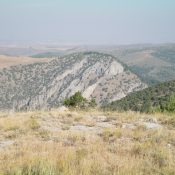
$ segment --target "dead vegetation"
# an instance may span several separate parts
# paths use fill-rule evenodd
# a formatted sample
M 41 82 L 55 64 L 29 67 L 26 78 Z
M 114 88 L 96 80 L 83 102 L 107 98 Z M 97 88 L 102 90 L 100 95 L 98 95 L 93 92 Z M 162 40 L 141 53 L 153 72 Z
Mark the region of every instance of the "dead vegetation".
M 52 110 L 47 112 L 41 111 L 23 113 L 0 113 L 0 174 L 5 175 L 57 175 L 115 175 L 120 174 L 124 175 L 157 174 L 171 175 L 175 174 L 175 130 L 173 122 L 174 115 L 169 116 L 164 114 L 154 114 L 150 115 L 131 112 L 124 113 L 112 112 L 104 112 L 95 110 L 91 111 L 66 111 Z

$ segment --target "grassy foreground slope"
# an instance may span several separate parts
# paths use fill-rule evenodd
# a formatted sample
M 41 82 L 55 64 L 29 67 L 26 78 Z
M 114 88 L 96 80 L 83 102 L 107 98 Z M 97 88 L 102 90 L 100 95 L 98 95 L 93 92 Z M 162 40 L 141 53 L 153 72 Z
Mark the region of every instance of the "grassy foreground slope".
M 175 115 L 169 116 L 162 114 L 149 115 L 131 112 L 120 113 L 116 112 L 86 111 L 74 111 L 53 110 L 46 112 L 40 111 L 36 112 L 20 113 L 0 113 L 0 174 L 3 175 L 141 175 L 161 175 L 173 175 L 175 163 Z
M 126 97 L 118 101 L 113 102 L 106 107 L 108 107 L 113 110 L 128 110 L 145 112 L 149 112 L 151 109 L 152 108 L 160 108 L 160 110 L 164 110 L 166 104 L 169 100 L 171 96 L 175 94 L 175 81 L 170 81 L 151 87 L 150 87 L 140 91 L 132 93 Z

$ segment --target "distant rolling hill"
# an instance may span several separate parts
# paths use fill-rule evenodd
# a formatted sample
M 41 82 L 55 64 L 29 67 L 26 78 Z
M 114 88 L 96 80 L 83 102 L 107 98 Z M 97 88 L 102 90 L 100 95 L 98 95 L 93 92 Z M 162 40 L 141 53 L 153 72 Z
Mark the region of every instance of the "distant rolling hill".
M 54 52 L 47 52 L 35 55 L 33 56 L 36 57 L 54 57 L 62 55 L 69 54 L 74 52 L 85 51 L 90 51 L 88 50 L 95 51 L 110 54 L 116 57 L 119 61 L 128 66 L 129 69 L 131 70 L 140 77 L 141 77 L 143 81 L 144 81 L 151 86 L 163 82 L 167 81 L 174 80 L 175 74 L 175 44 L 137 44 L 139 45 L 113 46 L 82 46 L 64 51 Z
M 41 53 L 33 55 L 30 57 L 37 58 L 48 58 L 59 57 L 57 56 L 65 55 L 61 52 L 54 52 L 56 53 L 50 52 L 44 52 L 46 53 Z
M 42 62 L 48 62 L 52 60 L 48 58 L 40 58 L 42 59 L 33 58 L 25 56 L 12 56 L 0 55 L 0 69 L 7 68 L 11 67 L 9 66 L 23 65 Z
M 132 71 L 138 75 L 146 82 L 151 85 L 152 85 L 167 81 L 174 80 L 175 74 L 175 44 L 165 44 L 153 45 L 150 44 L 146 45 L 135 45 L 119 47 L 114 47 L 106 49 L 103 49 L 103 52 L 109 53 L 115 56 L 122 62 L 128 66 Z
M 138 111 L 145 112 L 149 112 L 147 111 L 151 109 L 149 108 L 155 108 L 162 107 L 165 105 L 172 95 L 175 95 L 175 80 L 173 81 L 166 82 L 155 86 L 147 88 L 143 90 L 136 92 L 134 92 L 130 94 L 124 98 L 118 101 L 115 101 L 104 107 L 114 110 L 122 110 L 120 111 L 127 110 Z

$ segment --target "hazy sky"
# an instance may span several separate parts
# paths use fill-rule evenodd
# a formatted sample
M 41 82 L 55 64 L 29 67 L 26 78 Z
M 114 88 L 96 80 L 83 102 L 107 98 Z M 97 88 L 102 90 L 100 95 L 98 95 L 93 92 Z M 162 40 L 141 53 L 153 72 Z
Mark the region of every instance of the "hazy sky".
M 0 0 L 0 41 L 19 42 L 53 42 L 63 44 L 67 43 L 84 44 L 121 44 L 146 43 L 175 42 L 175 0 Z

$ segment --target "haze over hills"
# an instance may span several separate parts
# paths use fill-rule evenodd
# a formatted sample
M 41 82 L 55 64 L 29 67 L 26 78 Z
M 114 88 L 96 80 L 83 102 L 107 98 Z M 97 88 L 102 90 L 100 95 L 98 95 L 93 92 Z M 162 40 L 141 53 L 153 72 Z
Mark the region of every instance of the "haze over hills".
M 93 52 L 86 52 L 84 53 L 77 53 L 57 58 L 47 63 L 37 63 L 25 65 L 20 65 L 0 70 L 0 109 L 4 110 L 7 109 L 18 109 L 16 110 L 35 109 L 56 107 L 62 104 L 65 98 L 73 94 L 80 90 L 87 99 L 92 98 L 96 98 L 97 103 L 100 104 L 108 103 L 121 98 L 125 97 L 128 93 L 142 89 L 147 86 L 134 74 L 127 69 L 123 67 L 122 63 L 117 62 L 116 58 L 110 55 Z
M 127 65 L 130 69 L 138 75 L 145 81 L 149 84 L 152 85 L 152 84 L 156 84 L 167 81 L 174 80 L 175 74 L 175 44 L 162 44 L 152 45 L 146 44 L 148 45 L 132 45 L 128 47 L 122 47 L 118 49 L 113 48 L 107 51 L 107 53 L 109 53 L 115 56 L 122 62 Z
M 8 46 L 0 47 L 0 54 L 15 56 L 29 56 L 37 58 L 52 58 L 78 52 L 92 51 L 96 51 L 109 54 L 115 56 L 121 63 L 126 65 L 131 70 L 140 77 L 141 77 L 143 81 L 150 85 L 156 84 L 167 81 L 173 80 L 175 76 L 175 56 L 174 58 L 175 52 L 175 44 L 168 43 L 170 44 L 140 44 L 134 45 L 112 46 L 102 46 L 94 45 L 90 46 L 68 45 L 58 46 L 60 45 L 45 45 L 43 44 L 39 45 L 27 46 L 22 48 L 22 46 L 16 46 L 10 47 Z
M 7 44 L 5 45 L 1 44 L 0 47 L 0 55 L 15 56 L 31 56 L 39 54 L 52 53 L 52 54 L 55 53 L 58 55 L 56 56 L 63 54 L 68 53 L 69 50 L 72 50 L 77 47 L 76 46 L 68 45 L 60 45 L 62 46 L 56 45 L 39 44 L 23 45 L 19 44 L 11 45 Z

